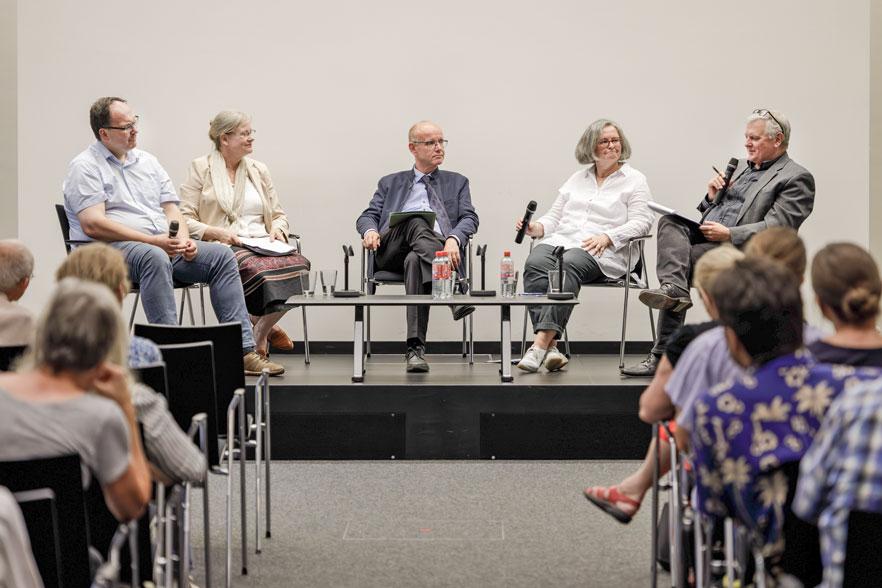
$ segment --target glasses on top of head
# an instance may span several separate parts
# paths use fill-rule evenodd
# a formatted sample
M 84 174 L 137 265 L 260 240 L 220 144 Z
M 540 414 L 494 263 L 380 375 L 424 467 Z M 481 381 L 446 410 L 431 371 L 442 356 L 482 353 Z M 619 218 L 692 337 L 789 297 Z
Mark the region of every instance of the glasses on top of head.
M 784 127 L 778 119 L 774 116 L 770 110 L 766 109 L 755 109 L 752 114 L 756 114 L 762 117 L 766 117 L 767 116 L 771 118 L 778 126 L 781 130 L 782 134 L 784 131 Z
M 449 141 L 445 139 L 440 140 L 426 141 L 412 141 L 413 144 L 418 145 L 424 145 L 433 150 L 437 145 L 445 149 Z
M 621 143 L 621 138 L 606 138 L 598 140 L 598 146 L 604 147 L 617 145 Z
M 101 128 L 107 129 L 120 130 L 128 133 L 136 129 L 139 123 L 139 116 L 135 114 L 133 122 L 123 126 L 105 126 Z

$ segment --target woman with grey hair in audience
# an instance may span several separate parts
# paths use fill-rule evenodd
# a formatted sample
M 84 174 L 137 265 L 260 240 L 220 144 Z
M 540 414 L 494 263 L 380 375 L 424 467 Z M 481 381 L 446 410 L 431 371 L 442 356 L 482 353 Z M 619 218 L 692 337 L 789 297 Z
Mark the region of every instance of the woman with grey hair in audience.
M 84 466 L 83 486 L 87 487 L 92 474 L 96 477 L 103 491 L 107 506 L 117 519 L 124 521 L 139 517 L 151 496 L 151 477 L 141 443 L 130 393 L 130 380 L 126 364 L 127 329 L 115 299 L 104 286 L 68 278 L 59 283 L 39 319 L 33 344 L 16 373 L 0 374 L 0 460 L 38 459 L 78 453 Z
M 257 352 L 266 356 L 270 344 L 282 350 L 293 350 L 293 342 L 276 323 L 288 309 L 279 306 L 291 296 L 301 293 L 300 272 L 309 269 L 311 262 L 295 251 L 286 255 L 268 256 L 241 247 L 243 238 L 264 238 L 285 243 L 288 239 L 289 221 L 281 206 L 267 166 L 251 158 L 256 131 L 252 128 L 250 117 L 244 113 L 232 110 L 219 112 L 210 123 L 209 136 L 215 146 L 211 153 L 193 160 L 187 179 L 180 189 L 182 215 L 187 221 L 190 234 L 205 241 L 216 241 L 233 246 L 244 290 L 246 304 L 253 323 Z
M 24 346 L 28 344 L 34 330 L 34 324 L 33 317 L 29 310 L 16 303 L 23 295 L 29 285 L 34 266 L 34 259 L 32 254 L 22 242 L 15 240 L 0 240 L 0 346 Z
M 631 260 L 631 267 L 627 267 L 628 253 L 628 240 L 649 233 L 654 217 L 648 206 L 651 195 L 645 176 L 627 163 L 631 155 L 631 147 L 619 124 L 606 118 L 593 121 L 575 147 L 576 161 L 589 166 L 574 173 L 561 187 L 551 209 L 540 218 L 529 223 L 525 234 L 540 240 L 526 261 L 524 272 L 524 291 L 542 293 L 548 290 L 549 271 L 556 267 L 555 247 L 563 247 L 564 281 L 561 290 L 578 294 L 582 284 L 610 278 L 619 279 L 633 271 L 637 258 Z M 535 372 L 543 365 L 550 371 L 560 370 L 569 360 L 557 349 L 556 342 L 562 335 L 572 311 L 570 306 L 535 306 L 528 307 L 535 334 L 533 343 L 517 366 L 524 371 Z M 516 229 L 521 230 L 522 220 L 517 220 Z

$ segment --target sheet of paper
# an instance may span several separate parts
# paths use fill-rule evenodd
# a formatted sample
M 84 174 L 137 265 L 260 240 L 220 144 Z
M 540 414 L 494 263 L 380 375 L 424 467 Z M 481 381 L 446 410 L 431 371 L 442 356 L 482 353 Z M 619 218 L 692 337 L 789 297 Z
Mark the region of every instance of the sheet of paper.
M 260 238 L 240 238 L 240 240 L 244 245 L 280 254 L 287 254 L 293 252 L 295 248 L 281 240 L 270 241 L 269 237 L 262 237 Z

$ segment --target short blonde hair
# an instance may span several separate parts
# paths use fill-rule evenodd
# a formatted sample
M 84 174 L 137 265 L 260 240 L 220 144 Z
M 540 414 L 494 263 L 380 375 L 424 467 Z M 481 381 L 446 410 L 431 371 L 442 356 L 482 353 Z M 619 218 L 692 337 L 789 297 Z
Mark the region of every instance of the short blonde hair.
M 722 245 L 709 251 L 700 257 L 694 268 L 693 279 L 694 285 L 707 293 L 711 292 L 712 287 L 719 275 L 733 267 L 737 261 L 745 257 L 744 253 L 733 246 L 729 245 Z
M 68 277 L 73 277 L 88 281 L 101 283 L 108 287 L 117 299 L 131 288 L 127 273 L 127 265 L 121 252 L 106 244 L 97 242 L 76 248 L 65 260 L 56 272 L 56 280 L 60 281 Z
M 243 112 L 231 110 L 225 110 L 220 112 L 211 120 L 208 134 L 218 151 L 221 145 L 220 140 L 221 136 L 234 132 L 241 125 L 251 121 L 251 117 Z
M 630 144 L 619 124 L 609 119 L 598 119 L 590 124 L 579 140 L 575 149 L 575 157 L 580 164 L 586 164 L 593 163 L 595 159 L 594 153 L 604 128 L 611 126 L 615 128 L 619 135 L 621 142 L 621 154 L 620 161 L 625 161 L 629 159 L 632 153 Z

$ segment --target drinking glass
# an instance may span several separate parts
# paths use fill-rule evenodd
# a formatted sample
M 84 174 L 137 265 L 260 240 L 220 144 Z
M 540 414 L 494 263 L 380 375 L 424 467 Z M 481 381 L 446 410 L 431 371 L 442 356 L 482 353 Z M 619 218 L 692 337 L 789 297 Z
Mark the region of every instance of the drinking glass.
M 318 284 L 318 272 L 314 270 L 310 271 L 301 271 L 300 277 L 301 285 L 303 294 L 307 297 L 314 297 L 316 288 Z
M 560 279 L 561 276 L 558 269 L 548 270 L 548 293 L 558 293 L 562 291 L 562 287 Z M 566 274 L 563 274 L 563 284 L 566 285 Z
M 322 291 L 324 296 L 330 296 L 334 294 L 337 276 L 337 270 L 322 270 L 321 275 Z

